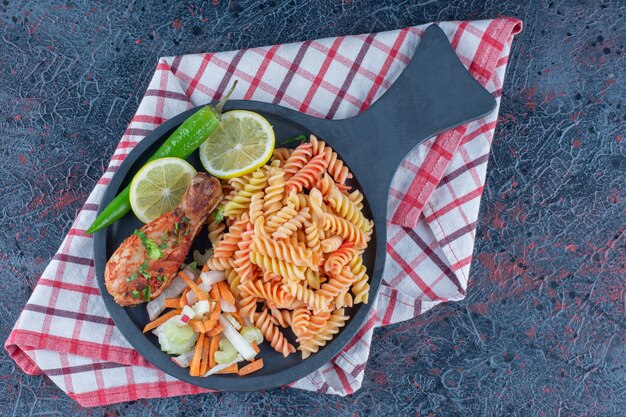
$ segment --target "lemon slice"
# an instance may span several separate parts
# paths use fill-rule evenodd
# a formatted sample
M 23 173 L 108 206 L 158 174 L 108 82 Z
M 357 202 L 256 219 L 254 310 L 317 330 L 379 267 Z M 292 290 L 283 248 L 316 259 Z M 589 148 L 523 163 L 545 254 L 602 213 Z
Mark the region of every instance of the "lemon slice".
M 133 212 L 143 223 L 148 223 L 179 205 L 183 196 L 196 172 L 194 168 L 186 161 L 178 158 L 168 157 L 149 162 L 139 170 L 131 182 L 130 189 L 130 201 Z
M 223 114 L 220 125 L 199 148 L 201 163 L 208 172 L 216 177 L 224 179 L 241 176 L 255 170 L 266 163 L 272 154 L 275 142 L 275 138 L 273 129 L 269 122 L 262 116 L 254 112 L 242 110 L 233 110 Z

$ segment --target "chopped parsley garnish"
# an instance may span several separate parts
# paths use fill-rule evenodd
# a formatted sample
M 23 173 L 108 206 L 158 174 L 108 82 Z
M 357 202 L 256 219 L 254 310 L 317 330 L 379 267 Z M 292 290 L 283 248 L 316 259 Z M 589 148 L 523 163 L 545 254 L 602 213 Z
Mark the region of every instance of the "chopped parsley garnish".
M 223 221 L 224 219 L 224 205 L 221 205 L 213 211 L 212 214 L 213 219 L 215 223 L 219 223 Z
M 134 299 L 135 298 L 139 298 L 140 292 L 136 290 L 132 290 L 131 293 Z
M 185 266 L 186 269 L 190 269 L 193 270 L 197 269 L 197 263 L 194 261 Z
M 137 277 L 138 275 L 138 271 L 135 271 L 131 276 L 126 278 L 126 282 L 130 282 L 134 281 Z
M 160 246 L 159 244 L 159 249 L 164 249 L 168 247 L 168 243 L 165 241 L 164 240 Z
M 147 258 L 139 268 L 139 272 L 146 278 L 150 280 L 151 276 L 147 271 L 148 264 L 148 260 Z
M 299 135 L 294 137 L 286 140 L 281 143 L 281 145 L 289 144 L 290 143 L 301 142 L 305 140 L 306 140 L 306 136 L 302 134 Z
M 146 250 L 149 258 L 153 260 L 159 260 L 163 255 L 161 249 L 154 240 L 146 236 L 145 232 L 141 231 L 135 230 L 134 235 L 138 236 Z
M 160 282 L 163 283 L 167 282 L 167 277 L 162 275 L 158 275 L 156 279 Z
M 148 301 L 150 298 L 150 285 L 147 285 L 141 292 L 143 296 L 144 300 Z

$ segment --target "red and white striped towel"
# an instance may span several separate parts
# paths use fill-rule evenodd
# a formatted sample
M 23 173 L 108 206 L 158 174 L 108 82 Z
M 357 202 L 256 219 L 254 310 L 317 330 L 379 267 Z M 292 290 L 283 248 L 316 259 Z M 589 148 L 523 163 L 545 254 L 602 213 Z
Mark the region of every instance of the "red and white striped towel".
M 4 347 L 27 374 L 46 374 L 67 394 L 84 406 L 95 406 L 147 397 L 160 397 L 200 393 L 205 390 L 174 379 L 147 363 L 128 343 L 114 325 L 101 299 L 94 276 L 92 239 L 84 232 L 94 219 L 105 188 L 121 163 L 137 142 L 166 120 L 192 107 L 219 99 L 233 79 L 240 80 L 233 99 L 251 99 L 279 104 L 319 117 L 345 119 L 364 110 L 391 85 L 409 61 L 427 24 L 388 32 L 333 38 L 237 51 L 162 58 L 138 109 L 115 152 L 109 166 L 82 208 L 60 248 L 43 273 Z M 355 337 L 333 361 L 312 374 L 294 383 L 293 387 L 342 395 L 351 394 L 361 386 L 374 328 L 412 318 L 441 302 L 463 299 L 467 287 L 480 200 L 484 185 L 488 158 L 498 113 L 498 108 L 487 116 L 426 141 L 407 156 L 393 182 L 389 200 L 390 224 L 388 230 L 387 256 L 383 284 L 377 297 L 369 297 L 373 305 L 370 316 Z M 513 36 L 521 30 L 521 21 L 509 17 L 482 21 L 440 23 L 463 63 L 477 80 L 499 100 Z

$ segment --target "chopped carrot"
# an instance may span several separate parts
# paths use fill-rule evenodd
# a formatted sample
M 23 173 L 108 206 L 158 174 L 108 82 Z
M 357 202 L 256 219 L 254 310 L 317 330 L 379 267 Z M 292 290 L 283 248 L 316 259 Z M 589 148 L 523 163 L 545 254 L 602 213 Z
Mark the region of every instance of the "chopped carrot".
M 188 325 L 196 332 L 201 333 L 205 333 L 205 327 L 202 321 L 198 319 L 190 319 Z
M 177 276 L 184 280 L 191 289 L 192 290 L 197 294 L 199 300 L 207 300 L 206 296 L 194 281 L 187 276 L 184 272 L 180 272 Z
M 179 304 L 180 308 L 184 308 L 184 306 L 188 305 L 186 296 L 190 289 L 189 287 L 186 287 L 183 292 L 179 300 Z
M 214 300 L 219 304 L 220 299 L 220 295 L 219 286 L 218 285 L 214 285 L 211 289 L 209 293 L 210 298 L 213 300 Z
M 245 323 L 241 316 L 240 316 L 238 312 L 233 312 L 231 313 L 230 313 L 232 317 L 236 319 L 237 321 L 241 326 L 245 326 Z
M 222 326 L 216 323 L 216 322 L 207 321 L 203 324 L 205 324 L 205 328 L 207 336 L 214 336 L 220 334 L 223 330 Z M 211 326 L 211 328 L 210 329 L 207 327 Z
M 149 323 L 144 327 L 143 332 L 144 333 L 154 329 L 164 323 L 171 318 L 181 313 L 182 309 L 175 309 L 177 310 L 172 310 L 164 314 L 153 321 Z
M 236 363 L 234 363 L 220 371 L 216 372 L 216 374 L 227 374 L 238 373 L 238 364 Z
M 200 336 L 205 338 L 204 343 L 203 341 L 202 353 L 200 371 L 199 375 L 202 376 L 207 372 L 209 364 L 209 341 L 207 336 Z
M 252 342 L 251 344 L 256 353 L 259 353 L 260 351 L 260 349 L 256 343 L 257 342 Z
M 264 359 L 260 358 L 256 360 L 245 366 L 238 371 L 238 374 L 241 376 L 249 374 L 263 368 L 263 360 Z
M 202 269 L 201 272 L 205 272 L 209 271 L 209 268 L 208 264 L 205 264 Z
M 190 376 L 200 376 L 200 363 L 202 354 L 204 339 L 206 338 L 201 334 L 197 341 L 195 348 L 193 357 L 190 366 Z
M 226 303 L 230 305 L 234 305 L 235 303 L 235 299 L 233 295 L 225 281 L 221 281 L 217 283 L 221 297 Z
M 214 358 L 215 353 L 218 349 L 219 343 L 219 335 L 216 335 L 211 337 L 210 341 L 209 350 L 209 368 L 213 368 L 216 364 L 215 357 Z
M 179 298 L 169 298 L 165 300 L 165 307 L 168 308 L 178 308 L 180 307 L 179 302 L 180 302 Z

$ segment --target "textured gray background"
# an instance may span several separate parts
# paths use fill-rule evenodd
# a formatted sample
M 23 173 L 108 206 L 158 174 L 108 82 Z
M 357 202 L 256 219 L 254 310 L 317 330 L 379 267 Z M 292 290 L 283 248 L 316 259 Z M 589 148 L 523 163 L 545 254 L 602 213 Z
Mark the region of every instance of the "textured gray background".
M 467 300 L 442 306 L 417 319 L 376 331 L 363 388 L 347 399 L 287 389 L 245 394 L 222 394 L 139 401 L 83 411 L 44 377 L 28 377 L 19 370 L 2 349 L 0 359 L 0 415 L 190 416 L 201 410 L 208 415 L 414 415 L 623 416 L 626 405 L 625 363 L 626 267 L 626 155 L 625 12 L 624 2 L 511 0 L 331 1 L 327 0 L 179 2 L 153 1 L 65 2 L 1 0 L 0 9 L 0 219 L 0 339 L 4 341 L 42 271 L 107 162 L 137 106 L 160 56 L 234 49 L 329 36 L 387 30 L 436 20 L 488 18 L 504 14 L 524 19 L 525 29 L 514 43 L 483 201 Z

